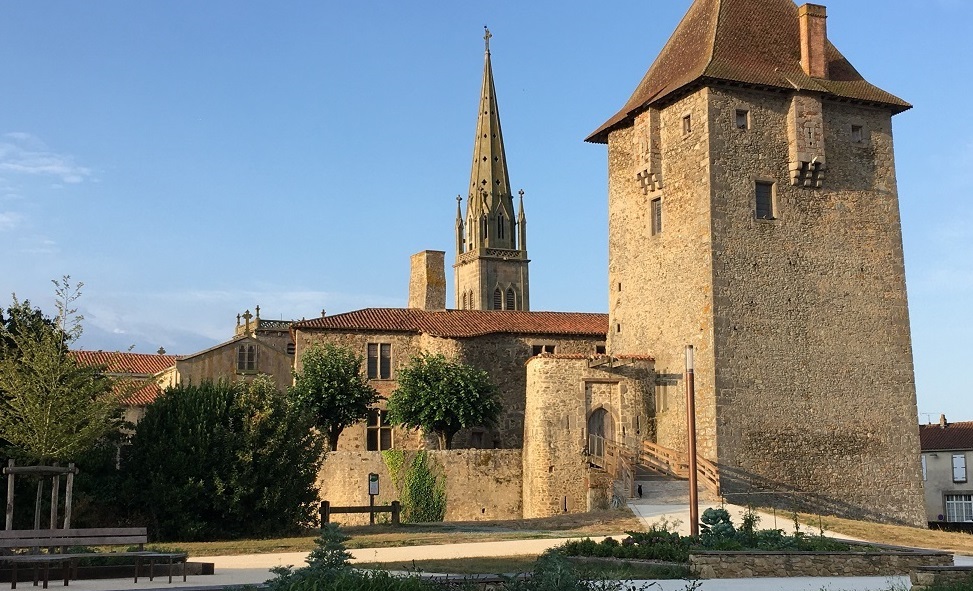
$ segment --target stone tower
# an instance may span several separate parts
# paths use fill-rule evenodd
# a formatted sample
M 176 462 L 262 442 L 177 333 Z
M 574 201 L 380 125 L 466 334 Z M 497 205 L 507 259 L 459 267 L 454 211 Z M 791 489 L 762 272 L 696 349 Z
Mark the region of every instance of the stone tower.
M 654 397 L 655 438 L 662 446 L 686 450 L 685 386 L 682 379 L 685 345 L 695 346 L 698 453 L 719 464 L 721 488 L 731 501 L 776 504 L 917 525 L 923 522 L 916 399 L 890 118 L 911 105 L 867 82 L 827 39 L 825 7 L 808 4 L 799 8 L 790 0 L 696 0 L 623 109 L 593 133 L 587 141 L 609 145 L 609 207 L 610 355 L 652 354 L 658 375 Z
M 472 169 L 465 218 L 461 206 L 462 197 L 457 197 L 455 283 L 456 295 L 455 306 L 459 309 L 490 310 L 529 310 L 528 259 L 526 249 L 526 220 L 523 207 L 523 191 L 519 192 L 519 211 L 515 213 L 509 179 L 494 85 L 489 44 L 491 34 L 487 29 L 485 35 L 486 50 L 481 94 L 473 153 Z

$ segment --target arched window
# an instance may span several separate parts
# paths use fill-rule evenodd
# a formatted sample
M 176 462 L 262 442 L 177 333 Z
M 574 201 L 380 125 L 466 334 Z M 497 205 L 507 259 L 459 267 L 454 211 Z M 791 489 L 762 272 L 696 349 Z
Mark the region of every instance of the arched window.
M 251 344 L 252 345 L 240 345 L 238 349 L 237 362 L 237 371 L 256 371 L 256 346 Z
M 505 239 L 505 219 L 502 213 L 497 215 L 497 234 L 499 239 Z
M 488 236 L 488 220 L 486 215 L 483 215 L 481 221 L 481 240 L 485 240 Z
M 511 310 L 515 310 L 515 294 L 513 288 L 508 288 L 506 292 L 506 309 Z
M 465 291 L 462 296 L 462 309 L 464 310 L 468 309 L 468 295 Z
M 501 290 L 497 287 L 494 292 L 493 299 L 493 310 L 502 310 L 502 298 L 503 298 Z
M 476 305 L 475 303 L 473 290 L 471 289 L 469 292 L 469 305 L 470 309 L 474 309 Z

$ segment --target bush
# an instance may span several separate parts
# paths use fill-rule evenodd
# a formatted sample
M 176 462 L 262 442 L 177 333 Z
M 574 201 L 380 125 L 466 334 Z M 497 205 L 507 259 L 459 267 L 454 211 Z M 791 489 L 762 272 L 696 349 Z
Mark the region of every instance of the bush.
M 293 532 L 312 523 L 317 503 L 316 481 L 322 451 L 322 439 L 312 432 L 309 417 L 293 404 L 264 376 L 249 384 L 220 382 L 171 388 L 149 406 L 123 458 L 125 500 L 132 511 L 144 510 L 155 538 L 163 540 L 201 540 L 278 535 Z

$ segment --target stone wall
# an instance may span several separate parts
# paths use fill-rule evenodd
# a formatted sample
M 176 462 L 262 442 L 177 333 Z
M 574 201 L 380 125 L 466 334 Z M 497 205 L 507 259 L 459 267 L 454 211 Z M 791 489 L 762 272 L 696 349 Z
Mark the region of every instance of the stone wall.
M 653 407 L 656 441 L 663 446 L 685 450 L 684 345 L 694 344 L 698 448 L 701 455 L 720 464 L 722 490 L 730 496 L 758 491 L 787 491 L 785 502 L 843 515 L 917 525 L 923 522 L 915 393 L 889 110 L 823 101 L 827 172 L 821 189 L 790 185 L 788 133 L 791 98 L 784 94 L 734 88 L 703 88 L 661 108 L 656 131 L 647 110 L 632 124 L 609 133 L 609 208 L 610 354 L 652 354 L 658 376 Z M 637 179 L 641 149 L 659 144 L 661 184 L 650 191 Z M 773 183 L 775 220 L 755 219 L 755 183 Z M 662 229 L 654 232 L 651 214 L 654 199 L 661 199 Z M 780 503 L 779 497 L 739 497 L 740 502 Z M 746 112 L 746 127 L 739 126 L 738 111 Z M 853 140 L 852 125 L 861 132 L 862 141 Z
M 545 355 L 530 359 L 527 365 L 527 384 L 523 460 L 523 508 L 525 517 L 543 517 L 565 512 L 583 512 L 603 505 L 611 490 L 610 482 L 600 481 L 589 470 L 587 422 L 593 411 L 604 409 L 611 419 L 605 438 L 633 444 L 642 437 L 641 429 L 647 424 L 648 413 L 646 384 L 652 384 L 651 360 L 615 360 L 613 367 L 608 357 L 553 356 Z
M 487 371 L 501 394 L 503 409 L 495 429 L 466 429 L 457 433 L 453 441 L 453 448 L 473 447 L 474 432 L 478 432 L 479 447 L 487 448 L 518 449 L 523 443 L 525 394 L 526 388 L 526 362 L 531 357 L 534 346 L 551 346 L 559 353 L 591 355 L 602 340 L 588 337 L 546 337 L 522 335 L 498 334 L 465 339 L 443 338 L 424 334 L 351 331 L 297 331 L 297 365 L 299 370 L 302 351 L 312 342 L 328 342 L 348 348 L 365 357 L 368 343 L 387 343 L 391 344 L 392 366 L 391 380 L 370 380 L 382 397 L 387 398 L 395 390 L 397 371 L 421 352 L 438 353 Z M 393 432 L 393 447 L 399 449 L 436 448 L 435 439 L 424 438 L 420 432 L 395 428 Z M 348 427 L 339 438 L 339 450 L 365 450 L 365 423 Z M 383 400 L 377 407 L 385 408 Z
M 704 579 L 726 579 L 766 577 L 843 577 L 907 575 L 922 566 L 952 566 L 953 558 L 951 554 L 944 552 L 903 549 L 898 551 L 837 553 L 823 552 L 701 552 L 689 555 L 691 570 L 697 576 Z
M 185 385 L 201 383 L 205 381 L 217 381 L 221 379 L 250 381 L 261 373 L 272 377 L 278 389 L 283 391 L 292 384 L 291 364 L 293 359 L 287 354 L 282 341 L 275 336 L 265 339 L 258 336 L 228 342 L 188 357 L 177 359 L 175 363 L 175 382 Z M 239 345 L 256 345 L 256 367 L 255 371 L 237 372 L 237 360 Z
M 463 521 L 517 519 L 522 517 L 521 493 L 522 487 L 522 455 L 520 450 L 452 450 L 428 452 L 445 476 L 447 505 L 445 521 Z M 368 506 L 367 477 L 369 473 L 379 474 L 380 494 L 376 499 L 376 505 L 387 505 L 394 500 L 401 500 L 380 452 L 354 451 L 328 452 L 318 478 L 320 499 L 329 501 L 335 506 Z M 334 515 L 334 521 L 347 525 L 368 524 L 368 514 Z
M 950 585 L 973 585 L 973 567 L 965 566 L 944 566 L 940 567 L 924 566 L 916 569 L 910 573 L 910 579 L 912 584 L 911 591 L 925 591 L 932 588 L 940 588 Z

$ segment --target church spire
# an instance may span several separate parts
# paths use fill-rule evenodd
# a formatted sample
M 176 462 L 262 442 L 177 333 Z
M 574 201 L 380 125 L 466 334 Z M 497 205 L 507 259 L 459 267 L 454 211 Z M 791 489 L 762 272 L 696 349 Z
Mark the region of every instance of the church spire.
M 493 76 L 490 49 L 491 32 L 485 27 L 484 39 L 485 43 L 484 68 L 474 147 L 468 203 L 468 232 L 473 233 L 472 225 L 476 225 L 475 240 L 467 240 L 467 250 L 487 248 L 515 249 L 513 205 Z
M 491 32 L 484 26 L 484 66 L 473 151 L 472 167 L 464 217 L 461 208 L 457 211 L 456 227 L 455 302 L 456 308 L 486 310 L 529 310 L 528 259 L 526 249 L 526 221 L 523 210 L 522 195 L 520 211 L 515 211 L 511 192 L 493 76 L 490 47 Z

